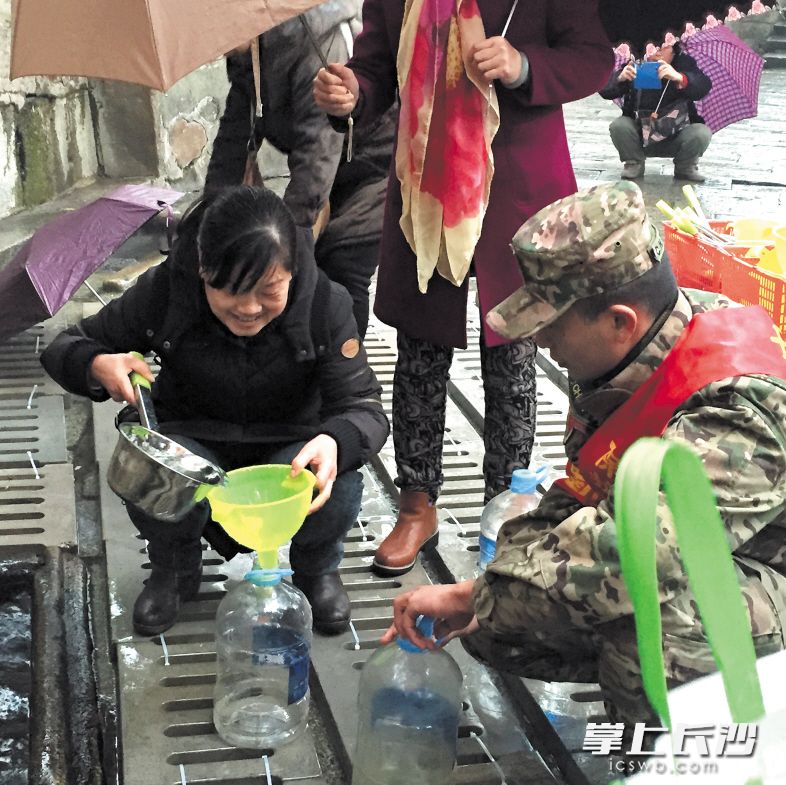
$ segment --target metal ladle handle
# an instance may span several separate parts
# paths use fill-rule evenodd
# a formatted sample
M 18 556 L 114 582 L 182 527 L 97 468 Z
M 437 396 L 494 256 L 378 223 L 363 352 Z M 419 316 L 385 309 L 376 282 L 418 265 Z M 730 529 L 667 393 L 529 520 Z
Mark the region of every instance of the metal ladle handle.
M 129 374 L 129 378 L 135 393 L 135 404 L 139 413 L 140 421 L 145 428 L 155 431 L 159 428 L 153 405 L 151 391 L 152 386 L 150 381 L 146 379 L 143 375 L 134 371 Z M 132 350 L 131 355 L 143 361 L 145 357 L 140 353 Z

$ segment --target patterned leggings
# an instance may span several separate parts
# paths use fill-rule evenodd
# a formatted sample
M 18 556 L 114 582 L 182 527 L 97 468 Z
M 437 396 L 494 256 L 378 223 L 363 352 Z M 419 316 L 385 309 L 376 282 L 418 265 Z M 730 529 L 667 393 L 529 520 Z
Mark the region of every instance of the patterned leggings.
M 398 476 L 395 484 L 404 490 L 425 492 L 436 502 L 443 481 L 442 456 L 448 379 L 454 349 L 410 337 L 398 332 L 398 356 L 393 385 L 392 406 L 393 437 Z M 512 470 L 528 466 L 534 438 L 536 418 L 535 360 L 536 348 L 533 340 L 527 338 L 489 349 L 480 335 L 481 368 L 485 399 L 484 439 L 485 451 L 483 466 L 486 502 L 509 487 Z

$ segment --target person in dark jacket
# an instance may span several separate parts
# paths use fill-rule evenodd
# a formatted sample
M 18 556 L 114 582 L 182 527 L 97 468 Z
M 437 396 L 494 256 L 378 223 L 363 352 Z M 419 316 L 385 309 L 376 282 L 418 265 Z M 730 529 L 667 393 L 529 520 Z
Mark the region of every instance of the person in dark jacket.
M 348 25 L 358 12 L 358 0 L 331 0 L 326 4 L 285 22 L 259 36 L 261 117 L 254 117 L 256 99 L 250 49 L 236 50 L 226 58 L 230 86 L 206 175 L 205 190 L 242 184 L 252 129 L 256 148 L 264 139 L 287 156 L 290 178 L 283 201 L 291 211 L 297 225 L 311 227 L 327 201 L 342 151 L 342 138 L 333 133 L 323 113 L 317 109 L 311 96 L 313 80 L 322 63 L 310 35 L 327 57 L 345 56 L 347 51 L 346 35 L 352 40 Z
M 369 320 L 369 285 L 378 263 L 389 170 L 397 125 L 398 109 L 397 104 L 360 132 L 354 132 L 352 161 L 347 161 L 346 140 L 329 198 L 330 219 L 316 241 L 315 254 L 318 267 L 326 273 L 330 279 L 344 286 L 353 298 L 353 310 L 361 338 L 365 337 Z
M 698 161 L 710 144 L 712 133 L 698 113 L 694 103 L 708 94 L 712 86 L 711 79 L 700 70 L 692 57 L 681 51 L 679 42 L 651 49 L 645 60 L 659 64 L 657 75 L 662 85 L 654 89 L 637 89 L 635 83 L 637 68 L 632 61 L 612 74 L 606 87 L 599 94 L 606 99 L 622 99 L 622 115 L 610 124 L 610 135 L 623 163 L 622 179 L 637 179 L 644 175 L 646 157 L 671 157 L 674 162 L 674 178 L 703 183 L 704 179 L 698 167 Z
M 312 227 L 316 222 L 324 227 L 315 248 L 317 264 L 330 279 L 346 287 L 353 299 L 355 317 L 361 338 L 365 336 L 369 315 L 369 284 L 377 265 L 386 190 L 396 124 L 395 107 L 361 134 L 354 134 L 352 156 L 347 156 L 347 139 L 336 133 L 312 98 L 312 82 L 322 64 L 320 50 L 326 58 L 345 61 L 350 53 L 354 23 L 361 4 L 358 0 L 332 0 L 284 23 L 259 36 L 262 116 L 253 120 L 253 148 L 258 148 L 264 139 L 287 156 L 290 179 L 283 197 L 298 225 Z M 227 56 L 227 73 L 231 85 L 208 167 L 205 189 L 210 190 L 242 183 L 245 171 L 255 96 L 251 56 L 248 50 Z
M 280 198 L 266 190 L 241 186 L 208 195 L 184 216 L 170 259 L 141 277 L 135 286 L 95 315 L 60 334 L 41 357 L 47 372 L 68 391 L 98 400 L 130 401 L 133 395 L 127 375 L 134 370 L 153 380 L 147 365 L 127 352 L 152 352 L 160 358 L 161 369 L 152 389 L 160 431 L 227 470 L 264 463 L 291 463 L 295 474 L 308 465 L 316 472 L 318 493 L 302 528 L 295 534 L 290 551 L 293 580 L 311 602 L 316 629 L 333 634 L 347 628 L 350 606 L 338 573 L 343 537 L 357 518 L 363 483 L 358 468 L 382 447 L 390 429 L 380 401 L 381 391 L 359 339 L 348 293 L 315 268 L 311 232 L 298 228 Z M 132 521 L 147 541 L 152 572 L 134 607 L 133 625 L 140 634 L 157 635 L 176 621 L 180 603 L 196 593 L 201 575 L 201 535 L 210 536 L 209 507 L 203 501 L 178 522 L 164 525 L 129 504 L 127 508 Z M 227 559 L 240 549 L 226 534 L 219 550 Z

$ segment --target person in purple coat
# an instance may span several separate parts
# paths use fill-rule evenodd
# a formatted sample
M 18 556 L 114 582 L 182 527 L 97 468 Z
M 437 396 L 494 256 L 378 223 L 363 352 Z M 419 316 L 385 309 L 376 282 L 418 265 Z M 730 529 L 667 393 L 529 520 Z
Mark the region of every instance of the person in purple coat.
M 471 267 L 476 277 L 482 324 L 488 311 L 521 286 L 523 280 L 507 243 L 521 223 L 544 206 L 577 190 L 563 122 L 562 104 L 588 96 L 605 85 L 613 67 L 612 51 L 601 25 L 595 0 L 476 0 L 487 39 L 475 45 L 471 57 L 483 78 L 495 84 L 499 107 L 499 128 L 492 144 L 495 170 L 482 229 Z M 435 545 L 438 537 L 436 503 L 442 482 L 442 449 L 448 376 L 454 347 L 466 348 L 468 277 L 458 286 L 435 274 L 424 294 L 419 290 L 416 258 L 398 223 L 403 211 L 400 184 L 393 167 L 388 188 L 374 314 L 398 330 L 398 357 L 393 390 L 393 435 L 401 496 L 397 524 L 377 550 L 373 568 L 383 576 L 407 573 L 421 550 Z M 485 326 L 480 341 L 483 383 L 486 401 L 484 477 L 486 501 L 507 488 L 513 470 L 528 464 L 535 434 L 535 344 L 529 339 L 507 342 Z M 351 116 L 355 136 L 392 104 L 397 94 L 397 58 L 405 0 L 365 0 L 363 26 L 348 64 L 332 64 L 318 73 L 313 90 L 317 104 L 333 118 L 334 126 L 347 128 Z

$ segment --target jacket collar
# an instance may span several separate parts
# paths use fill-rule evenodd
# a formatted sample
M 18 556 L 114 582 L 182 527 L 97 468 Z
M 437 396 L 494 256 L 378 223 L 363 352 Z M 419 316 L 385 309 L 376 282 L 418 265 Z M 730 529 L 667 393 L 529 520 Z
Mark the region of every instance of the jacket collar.
M 594 428 L 626 401 L 645 380 L 650 377 L 670 351 L 692 318 L 693 312 L 690 303 L 684 293 L 680 291 L 675 305 L 659 329 L 649 342 L 644 345 L 638 355 L 630 360 L 613 378 L 598 386 L 590 385 L 584 388 L 574 382 L 570 383 L 571 412 Z

